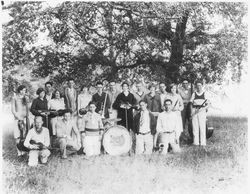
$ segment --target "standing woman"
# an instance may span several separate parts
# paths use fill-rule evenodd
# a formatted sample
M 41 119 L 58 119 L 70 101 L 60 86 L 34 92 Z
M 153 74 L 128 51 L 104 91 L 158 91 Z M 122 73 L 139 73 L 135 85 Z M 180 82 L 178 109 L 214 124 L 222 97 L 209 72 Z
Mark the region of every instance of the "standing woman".
M 170 84 L 170 92 L 168 93 L 166 98 L 171 100 L 172 102 L 172 110 L 177 116 L 177 120 L 178 124 L 177 125 L 177 129 L 176 133 L 177 141 L 179 141 L 179 138 L 181 134 L 183 131 L 183 126 L 182 121 L 181 112 L 183 109 L 184 108 L 183 101 L 180 95 L 178 94 L 177 93 L 177 88 L 176 84 Z
M 80 114 L 81 110 L 80 112 L 81 108 L 83 110 L 85 109 L 87 113 L 87 109 L 88 105 L 92 98 L 92 95 L 90 93 L 89 94 L 88 87 L 83 85 L 81 88 L 80 94 L 78 96 L 77 100 L 77 104 L 78 116 L 81 117 L 84 115 Z
M 65 105 L 64 98 L 62 98 L 59 90 L 55 90 L 52 96 L 52 98 L 48 103 L 48 109 L 50 110 L 54 110 L 56 111 L 65 109 Z M 59 119 L 61 119 L 61 117 L 57 115 L 58 116 L 56 116 L 52 118 L 51 117 L 51 122 L 53 135 L 55 135 L 55 127 L 58 120 Z
M 203 86 L 201 81 L 197 81 L 196 84 L 196 92 L 193 93 L 191 97 L 190 101 L 192 104 L 192 111 L 193 109 L 192 120 L 193 132 L 194 140 L 193 144 L 196 145 L 200 145 L 205 146 L 206 144 L 206 113 L 210 102 L 208 100 L 203 90 Z
M 36 92 L 36 93 L 38 96 L 37 98 L 33 100 L 30 111 L 31 111 L 31 113 L 35 116 L 42 116 L 43 124 L 43 126 L 47 128 L 48 126 L 47 120 L 46 117 L 46 111 L 48 111 L 48 103 L 46 98 L 45 97 L 45 90 L 42 88 L 38 88 Z M 52 135 L 52 131 L 50 131 L 50 135 Z
M 119 94 L 116 99 L 112 107 L 118 111 L 118 118 L 119 118 L 123 119 L 117 123 L 125 127 L 130 131 L 132 129 L 133 123 L 133 111 L 132 107 L 136 105 L 136 100 L 133 94 L 129 92 L 129 87 L 128 83 L 124 82 L 122 84 L 122 93 Z

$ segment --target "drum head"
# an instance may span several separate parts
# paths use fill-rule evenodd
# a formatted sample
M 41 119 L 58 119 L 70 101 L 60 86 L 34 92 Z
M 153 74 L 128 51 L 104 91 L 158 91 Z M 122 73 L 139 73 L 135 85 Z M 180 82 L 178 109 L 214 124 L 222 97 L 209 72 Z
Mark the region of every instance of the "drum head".
M 113 126 L 107 129 L 103 136 L 103 146 L 106 152 L 111 155 L 119 155 L 123 154 L 128 153 L 131 147 L 132 143 L 130 135 L 126 128 L 118 125 L 117 126 Z

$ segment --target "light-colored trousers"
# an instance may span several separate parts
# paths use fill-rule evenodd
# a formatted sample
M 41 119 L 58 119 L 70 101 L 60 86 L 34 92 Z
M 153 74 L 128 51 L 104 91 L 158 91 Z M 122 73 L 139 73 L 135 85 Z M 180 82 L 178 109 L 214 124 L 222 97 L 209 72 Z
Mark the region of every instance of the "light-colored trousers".
M 179 111 L 175 111 L 175 112 L 177 116 L 178 121 L 177 125 L 177 129 L 178 128 L 176 132 L 177 134 L 176 133 L 178 139 L 183 131 L 183 125 L 182 121 L 181 112 Z
M 87 156 L 98 155 L 100 154 L 101 146 L 100 136 L 98 135 L 90 136 L 86 135 L 84 138 L 83 142 L 84 146 L 84 151 Z
M 28 165 L 31 166 L 36 166 L 38 163 L 38 159 L 40 158 L 41 163 L 47 163 L 48 158 L 50 155 L 50 151 L 48 149 L 45 149 L 41 150 L 30 150 L 29 152 L 29 156 Z
M 178 144 L 176 141 L 176 137 L 175 132 L 171 133 L 160 133 L 159 136 L 161 136 L 161 142 L 158 143 L 160 143 L 164 145 L 164 146 L 162 150 L 161 154 L 166 154 L 168 153 L 168 149 L 169 145 L 169 143 L 172 148 L 173 152 L 179 152 L 180 150 L 179 142 Z
M 66 156 L 67 149 L 71 151 L 77 151 L 79 150 L 81 146 L 77 143 L 78 142 L 67 138 L 59 138 L 59 144 L 60 150 L 62 154 L 62 155 Z
M 194 140 L 193 144 L 196 145 L 206 145 L 206 110 L 202 110 L 202 111 L 194 115 L 192 119 L 193 133 Z
M 152 154 L 153 148 L 153 137 L 150 133 L 145 135 L 140 134 L 136 135 L 136 154 Z
M 60 116 L 56 116 L 58 117 L 51 118 L 51 122 L 52 130 L 53 135 L 56 135 L 56 123 L 60 120 L 62 120 L 62 117 Z

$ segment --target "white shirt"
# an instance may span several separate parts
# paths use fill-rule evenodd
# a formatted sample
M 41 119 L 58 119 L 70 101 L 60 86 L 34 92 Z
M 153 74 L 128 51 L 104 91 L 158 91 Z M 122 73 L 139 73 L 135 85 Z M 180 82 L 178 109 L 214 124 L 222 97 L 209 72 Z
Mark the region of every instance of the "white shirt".
M 150 131 L 150 122 L 149 111 L 147 110 L 143 111 L 141 111 L 140 123 L 139 132 L 142 133 L 146 133 Z
M 175 113 L 171 111 L 169 112 L 163 111 L 165 112 L 160 113 L 158 116 L 157 124 L 156 129 L 157 132 L 169 132 L 176 131 L 178 130 L 177 125 L 178 125 L 178 121 L 177 117 Z
M 84 131 L 86 129 L 84 128 L 95 129 L 102 129 L 103 127 L 102 118 L 101 120 L 101 115 L 95 112 L 94 113 L 88 112 L 86 113 L 88 114 L 85 114 L 82 120 L 80 128 L 80 131 Z
M 92 100 L 92 95 L 88 94 L 79 94 L 78 97 L 78 110 L 80 110 L 82 108 L 86 108 L 91 100 Z
M 65 106 L 64 99 L 62 98 L 58 99 L 51 99 L 48 103 L 48 109 L 56 110 L 65 109 Z
M 74 121 L 73 123 L 73 120 L 66 121 L 63 119 L 61 120 L 59 120 L 56 124 L 56 136 L 59 137 L 65 137 L 65 136 L 69 139 L 73 139 L 72 136 L 72 131 L 74 131 L 77 136 L 78 132 L 78 129 L 75 123 Z
M 161 106 L 165 105 L 164 104 L 164 102 L 167 97 L 167 92 L 163 92 L 165 93 L 158 93 L 160 94 L 161 102 Z
M 34 140 L 35 142 L 39 143 L 39 142 L 48 147 L 50 145 L 50 141 L 49 130 L 47 128 L 43 127 L 41 128 L 43 128 L 41 132 L 42 133 L 38 133 L 35 129 L 36 128 L 33 128 L 29 130 L 25 140 L 24 142 L 24 146 L 28 148 L 29 148 L 31 144 L 30 145 L 30 140 Z

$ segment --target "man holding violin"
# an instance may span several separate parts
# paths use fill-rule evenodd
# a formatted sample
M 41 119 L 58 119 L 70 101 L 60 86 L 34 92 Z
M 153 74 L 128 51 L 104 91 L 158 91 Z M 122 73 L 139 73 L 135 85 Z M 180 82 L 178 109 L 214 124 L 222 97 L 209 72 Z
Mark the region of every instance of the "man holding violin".
M 36 116 L 34 120 L 34 127 L 28 131 L 27 137 L 26 138 L 24 142 L 24 146 L 29 149 L 29 156 L 28 165 L 31 166 L 37 166 L 38 164 L 38 159 L 40 158 L 41 163 L 45 164 L 45 162 L 46 164 L 49 156 L 50 156 L 50 152 L 48 148 L 50 145 L 50 141 L 49 130 L 46 128 L 41 125 L 43 125 L 43 121 L 41 116 Z

